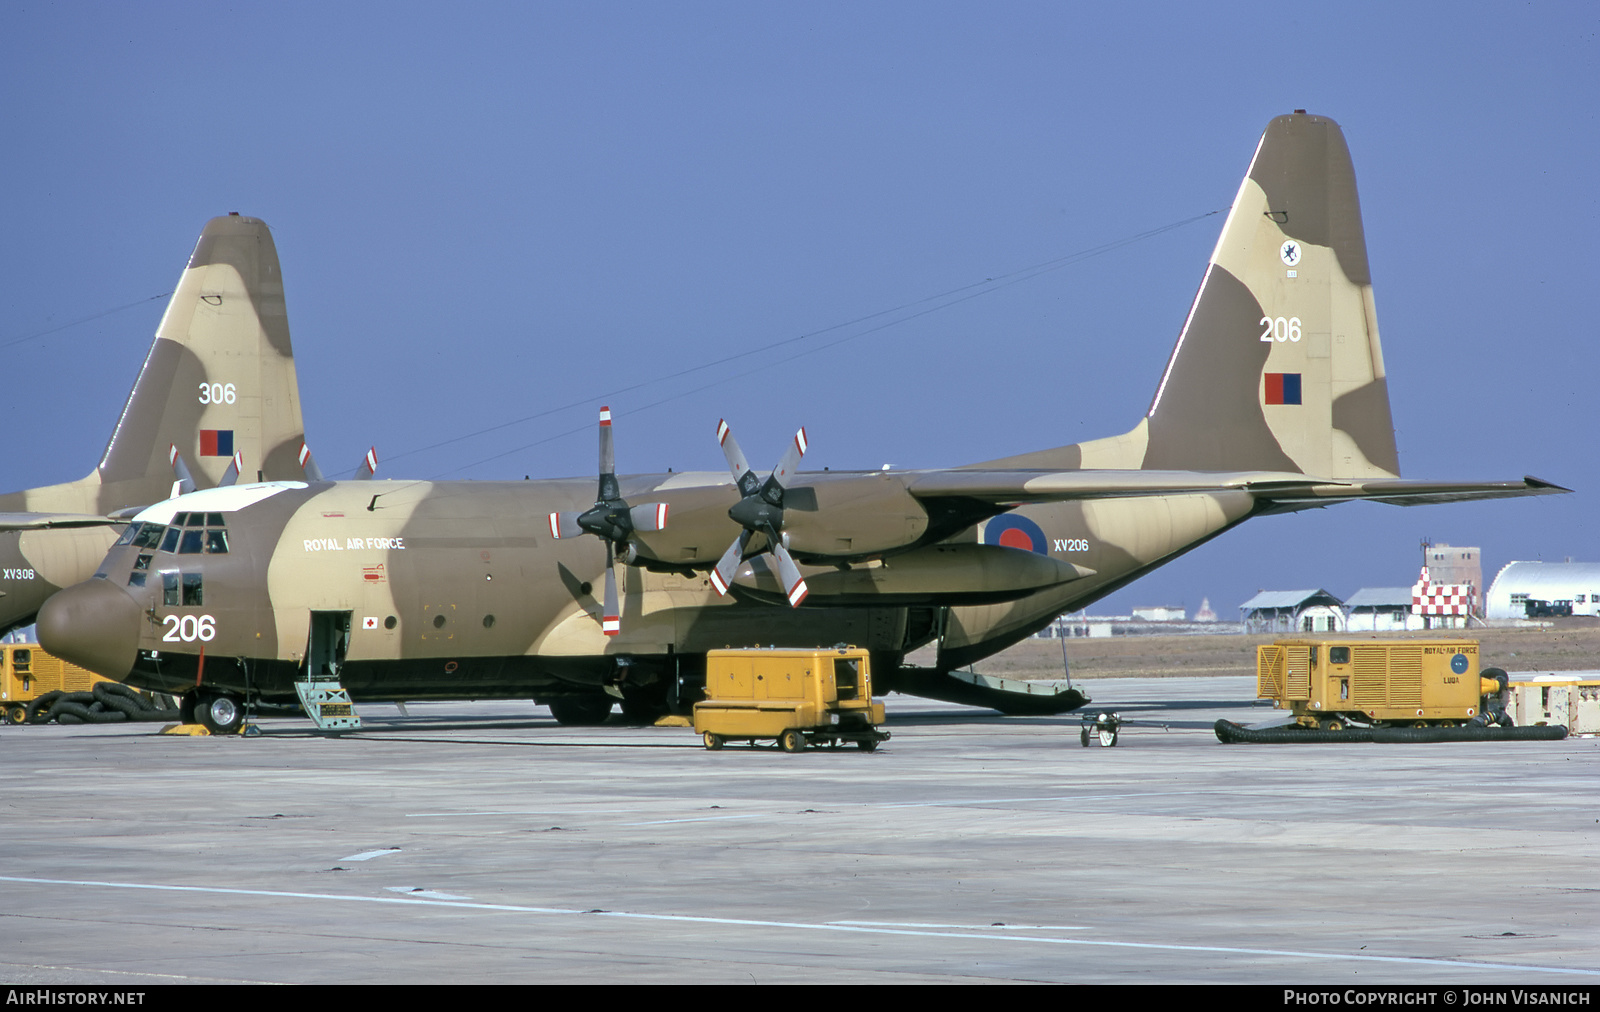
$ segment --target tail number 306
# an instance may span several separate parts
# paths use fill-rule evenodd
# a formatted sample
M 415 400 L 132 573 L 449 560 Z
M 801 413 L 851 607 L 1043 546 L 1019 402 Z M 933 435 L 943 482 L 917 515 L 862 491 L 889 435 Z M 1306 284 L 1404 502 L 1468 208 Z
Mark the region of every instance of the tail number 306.
M 215 635 L 215 620 L 213 616 L 188 614 L 182 615 L 169 614 L 162 619 L 166 629 L 162 641 L 171 643 L 180 642 L 211 641 Z

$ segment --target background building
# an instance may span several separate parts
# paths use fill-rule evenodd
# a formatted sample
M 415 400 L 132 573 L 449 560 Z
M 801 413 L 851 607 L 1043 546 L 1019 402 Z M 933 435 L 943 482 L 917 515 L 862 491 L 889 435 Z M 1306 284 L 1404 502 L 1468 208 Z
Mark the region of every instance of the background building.
M 1485 596 L 1485 611 L 1488 618 L 1520 618 L 1562 614 L 1593 616 L 1600 615 L 1600 564 L 1593 563 L 1514 561 L 1502 568 Z
M 1396 631 L 1426 628 L 1422 616 L 1413 614 L 1413 587 L 1394 587 L 1390 588 L 1362 588 L 1345 602 L 1347 613 L 1347 631 Z
M 1298 632 L 1342 632 L 1347 627 L 1342 601 L 1324 590 L 1318 590 L 1262 591 L 1240 606 L 1242 620 L 1247 633 Z

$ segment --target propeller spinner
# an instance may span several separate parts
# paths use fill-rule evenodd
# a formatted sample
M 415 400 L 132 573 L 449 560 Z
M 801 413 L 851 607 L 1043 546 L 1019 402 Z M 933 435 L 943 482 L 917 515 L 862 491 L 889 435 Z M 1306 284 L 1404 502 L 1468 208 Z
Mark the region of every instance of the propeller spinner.
M 792 607 L 799 607 L 809 592 L 797 565 L 785 546 L 780 533 L 783 526 L 785 482 L 791 479 L 807 448 L 805 430 L 801 428 L 782 459 L 764 483 L 751 470 L 727 422 L 721 419 L 718 425 L 717 436 L 742 497 L 729 511 L 728 515 L 744 528 L 711 573 L 711 581 L 718 593 L 725 596 L 753 535 L 764 534 L 767 542 L 765 550 L 775 557 L 779 576 Z
M 569 538 L 588 533 L 601 538 L 606 544 L 606 563 L 603 604 L 602 631 L 609 637 L 620 633 L 620 613 L 614 568 L 616 549 L 626 545 L 635 532 L 652 532 L 666 528 L 668 503 L 652 503 L 631 507 L 622 499 L 614 470 L 614 455 L 610 408 L 601 407 L 599 419 L 599 481 L 596 503 L 586 511 L 553 512 L 548 515 L 552 538 Z

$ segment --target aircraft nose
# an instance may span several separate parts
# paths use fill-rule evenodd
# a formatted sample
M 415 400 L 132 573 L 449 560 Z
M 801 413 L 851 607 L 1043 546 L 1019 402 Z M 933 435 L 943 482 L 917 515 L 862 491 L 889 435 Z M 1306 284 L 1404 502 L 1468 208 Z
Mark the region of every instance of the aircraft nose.
M 121 680 L 133 669 L 136 658 L 142 613 L 141 606 L 122 588 L 103 580 L 93 579 L 59 591 L 47 600 L 38 613 L 37 632 L 41 646 L 48 652 L 106 677 Z

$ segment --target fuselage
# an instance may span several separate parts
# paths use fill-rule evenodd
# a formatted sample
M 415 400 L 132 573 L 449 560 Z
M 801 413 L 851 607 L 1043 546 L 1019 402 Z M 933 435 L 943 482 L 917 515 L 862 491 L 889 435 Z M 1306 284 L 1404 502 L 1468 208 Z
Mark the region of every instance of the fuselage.
M 952 534 L 869 510 L 874 531 L 888 522 L 908 544 L 860 560 L 807 566 L 814 591 L 803 608 L 790 608 L 757 555 L 747 561 L 728 597 L 716 594 L 705 571 L 739 528 L 726 515 L 739 494 L 727 478 L 708 474 L 624 477 L 624 496 L 671 501 L 669 527 L 640 546 L 633 565 L 618 561 L 621 634 L 604 635 L 599 594 L 607 552 L 595 537 L 552 539 L 546 515 L 584 506 L 593 495 L 592 480 L 433 483 L 425 482 L 272 483 L 210 490 L 164 502 L 141 513 L 105 558 L 95 580 L 60 597 L 94 593 L 95 624 L 41 621 L 41 630 L 101 672 L 147 689 L 180 693 L 200 684 L 270 700 L 293 698 L 293 681 L 330 654 L 317 652 L 318 629 L 337 640 L 337 675 L 356 700 L 455 698 L 539 698 L 613 688 L 667 693 L 702 670 L 705 650 L 748 645 L 825 646 L 843 642 L 871 649 L 890 673 L 910 650 L 935 641 L 952 662 L 985 657 L 1249 514 L 1248 494 L 1207 494 L 1035 506 L 963 526 Z M 823 502 L 864 480 L 862 475 L 806 474 L 797 482 Z M 908 476 L 872 474 L 888 502 L 901 503 Z

